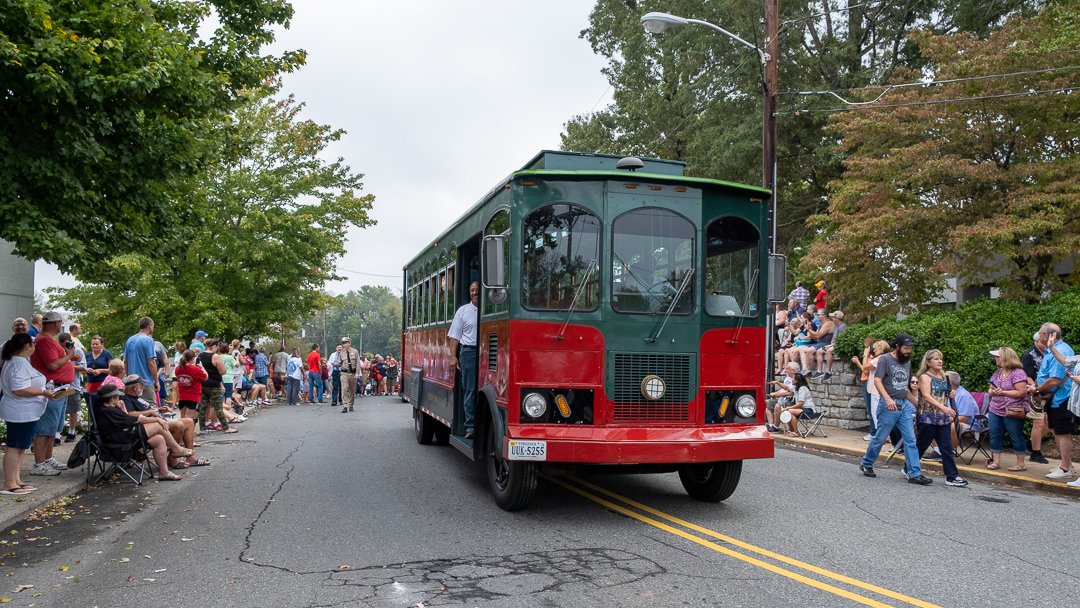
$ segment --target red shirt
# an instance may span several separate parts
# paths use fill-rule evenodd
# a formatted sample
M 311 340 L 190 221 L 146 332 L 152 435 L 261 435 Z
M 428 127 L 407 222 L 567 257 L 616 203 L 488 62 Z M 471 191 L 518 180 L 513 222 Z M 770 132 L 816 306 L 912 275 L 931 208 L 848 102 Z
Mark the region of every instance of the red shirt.
M 201 401 L 202 387 L 203 382 L 209 377 L 206 371 L 201 365 L 182 365 L 176 368 L 175 373 L 179 389 L 178 394 L 178 399 L 182 401 L 192 401 L 197 402 Z
M 307 362 L 310 372 L 313 372 L 317 374 L 321 374 L 321 358 L 318 352 L 313 350 L 307 356 Z
M 828 293 L 823 289 L 818 292 L 815 298 L 815 308 L 818 309 L 827 308 L 827 301 Z
M 75 372 L 73 363 L 69 361 L 55 370 L 51 370 L 47 367 L 47 363 L 53 362 L 66 356 L 66 350 L 52 337 L 41 332 L 34 340 L 35 348 L 30 360 L 32 367 L 43 374 L 47 380 L 55 383 L 66 384 L 73 382 Z

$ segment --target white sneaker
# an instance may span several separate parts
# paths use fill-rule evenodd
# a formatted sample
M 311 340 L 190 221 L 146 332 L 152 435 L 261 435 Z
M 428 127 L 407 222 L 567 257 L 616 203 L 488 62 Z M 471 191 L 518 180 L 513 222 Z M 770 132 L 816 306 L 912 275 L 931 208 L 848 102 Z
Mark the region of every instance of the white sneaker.
M 31 475 L 50 476 L 55 476 L 60 475 L 60 471 L 52 468 L 44 462 L 35 464 L 30 472 Z
M 868 442 L 872 440 L 873 439 L 873 435 L 869 434 L 865 434 L 867 435 L 864 435 L 863 440 Z
M 43 462 L 43 463 L 56 470 L 60 471 L 67 470 L 68 466 L 58 461 L 54 458 L 50 458 Z
M 1071 469 L 1068 471 L 1062 470 L 1059 466 L 1051 470 L 1046 476 L 1047 478 L 1052 479 L 1069 479 L 1076 476 L 1075 470 Z
M 1079 479 L 1069 482 L 1067 482 L 1066 485 L 1071 487 L 1080 488 L 1080 478 L 1077 478 Z

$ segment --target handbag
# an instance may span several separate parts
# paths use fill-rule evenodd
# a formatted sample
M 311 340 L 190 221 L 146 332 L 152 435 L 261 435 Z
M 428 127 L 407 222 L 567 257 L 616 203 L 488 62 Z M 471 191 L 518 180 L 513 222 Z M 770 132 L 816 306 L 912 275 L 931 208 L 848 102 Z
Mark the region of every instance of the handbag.
M 1044 407 L 1045 403 L 1042 396 L 1037 393 L 1029 393 L 1027 396 L 1027 404 L 1029 409 L 1026 414 L 1027 419 L 1040 420 L 1044 418 Z
M 1022 405 L 1007 405 L 1005 409 L 1005 417 L 1008 418 L 1024 420 L 1027 416 L 1027 409 Z

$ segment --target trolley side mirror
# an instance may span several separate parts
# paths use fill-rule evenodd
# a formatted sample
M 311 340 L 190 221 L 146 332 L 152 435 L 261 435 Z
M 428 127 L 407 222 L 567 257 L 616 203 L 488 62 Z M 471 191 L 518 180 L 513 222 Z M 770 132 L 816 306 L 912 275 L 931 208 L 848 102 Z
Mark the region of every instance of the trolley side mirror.
M 499 289 L 507 287 L 505 261 L 506 235 L 487 235 L 482 242 L 482 268 L 481 277 L 483 287 Z
M 784 301 L 787 295 L 786 283 L 787 275 L 787 269 L 786 256 L 778 254 L 769 254 L 768 259 L 768 302 L 779 302 Z

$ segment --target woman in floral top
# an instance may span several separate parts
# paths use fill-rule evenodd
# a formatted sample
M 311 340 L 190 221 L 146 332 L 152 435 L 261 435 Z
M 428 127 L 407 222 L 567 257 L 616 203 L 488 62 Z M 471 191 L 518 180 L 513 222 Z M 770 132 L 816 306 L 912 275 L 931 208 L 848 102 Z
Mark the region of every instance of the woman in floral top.
M 950 386 L 943 368 L 943 356 L 940 350 L 933 349 L 926 352 L 917 374 L 919 395 L 917 451 L 920 456 L 935 439 L 941 455 L 942 464 L 946 479 L 946 486 L 963 487 L 968 484 L 958 473 L 954 458 L 951 436 L 956 413 L 949 405 Z
M 988 469 L 1000 469 L 1001 454 L 1004 448 L 1004 433 L 1008 431 L 1017 462 L 1008 470 L 1013 471 L 1025 471 L 1026 441 L 1023 430 L 1025 420 L 1006 417 L 1006 406 L 1026 407 L 1025 398 L 1027 394 L 1027 376 L 1017 355 L 1013 349 L 1007 347 L 989 352 L 994 357 L 998 368 L 990 378 L 988 420 L 992 458 L 986 465 Z

